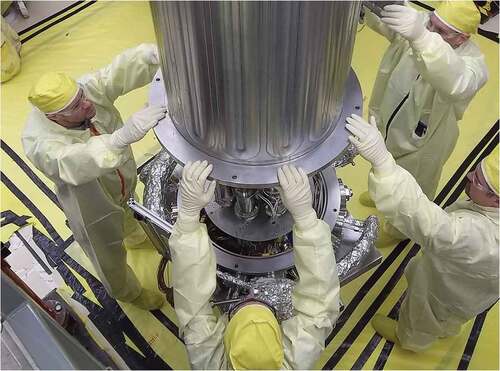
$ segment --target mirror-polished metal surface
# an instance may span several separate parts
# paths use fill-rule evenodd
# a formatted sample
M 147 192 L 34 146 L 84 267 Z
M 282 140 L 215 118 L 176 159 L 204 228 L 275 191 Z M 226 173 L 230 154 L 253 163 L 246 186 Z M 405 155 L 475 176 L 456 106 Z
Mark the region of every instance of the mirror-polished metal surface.
M 341 115 L 345 88 L 348 77 L 359 12 L 360 2 L 216 2 L 151 2 L 152 11 L 159 48 L 170 117 L 175 128 L 191 146 L 213 158 L 238 165 L 265 165 L 294 160 L 311 152 L 330 137 Z M 345 114 L 353 112 L 352 106 Z
M 346 83 L 343 107 L 338 123 L 330 134 L 323 142 L 303 156 L 293 159 L 286 158 L 281 162 L 269 164 L 255 164 L 251 165 L 222 160 L 213 156 L 189 143 L 177 129 L 169 116 L 159 122 L 154 131 L 159 141 L 171 156 L 180 164 L 185 164 L 189 161 L 206 160 L 214 166 L 210 177 L 225 185 L 244 188 L 269 188 L 278 184 L 277 169 L 287 163 L 303 168 L 306 173 L 310 175 L 322 170 L 337 159 L 341 159 L 345 155 L 344 151 L 348 145 L 348 133 L 345 127 L 345 120 L 352 112 L 362 115 L 362 97 L 360 85 L 355 73 L 351 70 Z M 151 85 L 149 100 L 151 105 L 160 104 L 168 104 L 161 72 L 159 70 Z

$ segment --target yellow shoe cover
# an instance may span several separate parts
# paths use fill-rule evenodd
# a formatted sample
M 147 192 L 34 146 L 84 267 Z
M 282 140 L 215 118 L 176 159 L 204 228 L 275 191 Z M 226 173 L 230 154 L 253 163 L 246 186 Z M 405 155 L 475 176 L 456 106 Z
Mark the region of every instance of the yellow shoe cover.
M 401 241 L 401 239 L 395 237 L 385 232 L 381 229 L 380 228 L 377 239 L 375 242 L 375 246 L 379 249 L 384 248 L 393 247 Z
M 399 345 L 399 341 L 396 334 L 397 321 L 387 317 L 381 314 L 376 313 L 371 321 L 372 326 L 377 333 L 381 336 L 387 340 L 392 342 L 397 345 Z
M 374 208 L 376 207 L 374 202 L 371 198 L 368 191 L 366 191 L 362 193 L 359 198 L 360 203 L 364 206 Z
M 393 247 L 401 241 L 406 238 L 402 233 L 390 224 L 384 219 L 378 219 L 381 220 L 377 239 L 375 242 L 376 247 L 380 249 L 382 248 Z
M 161 308 L 165 302 L 165 297 L 161 293 L 146 289 L 143 288 L 140 295 L 135 299 L 131 303 L 135 306 L 145 310 L 152 310 Z

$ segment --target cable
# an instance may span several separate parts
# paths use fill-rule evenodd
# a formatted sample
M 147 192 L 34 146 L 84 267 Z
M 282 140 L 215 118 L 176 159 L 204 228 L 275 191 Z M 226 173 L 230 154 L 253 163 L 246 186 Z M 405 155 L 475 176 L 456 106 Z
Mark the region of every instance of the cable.
M 167 300 L 172 306 L 174 305 L 173 294 L 173 288 L 167 286 L 167 285 L 165 281 L 165 276 L 167 265 L 169 261 L 169 259 L 163 256 L 158 266 L 157 275 L 157 279 L 158 287 L 161 292 L 165 294 Z

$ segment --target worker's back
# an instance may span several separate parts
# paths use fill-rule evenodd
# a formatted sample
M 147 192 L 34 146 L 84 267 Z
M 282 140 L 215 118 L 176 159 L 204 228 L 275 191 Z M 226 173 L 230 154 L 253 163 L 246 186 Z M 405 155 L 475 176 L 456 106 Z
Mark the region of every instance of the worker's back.
M 498 208 L 489 208 L 481 207 L 470 201 L 459 201 L 446 209 L 455 224 L 450 228 L 455 228 L 457 232 L 454 237 L 454 241 L 436 241 L 439 248 L 433 248 L 432 245 L 423 247 L 423 256 L 412 260 L 407 271 L 408 276 L 414 276 L 417 270 L 424 270 L 418 273 L 428 277 L 426 282 L 432 283 L 425 288 L 430 302 L 433 308 L 445 308 L 455 315 L 467 320 L 487 309 L 498 300 L 499 284 L 499 255 Z M 460 224 L 468 225 L 468 228 L 456 228 Z M 438 306 L 432 305 L 433 300 L 439 301 Z M 414 286 L 419 284 L 413 280 Z

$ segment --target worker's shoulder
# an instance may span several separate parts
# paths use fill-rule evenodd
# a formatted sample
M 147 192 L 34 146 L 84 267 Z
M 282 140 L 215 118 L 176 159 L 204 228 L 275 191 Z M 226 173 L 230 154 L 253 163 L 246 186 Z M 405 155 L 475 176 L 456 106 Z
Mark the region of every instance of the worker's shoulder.
M 35 108 L 34 107 L 29 114 L 21 135 L 22 142 L 26 145 L 29 143 L 40 143 L 54 141 L 67 142 L 65 138 L 67 135 L 65 134 L 68 130 L 53 122 L 46 118 L 42 112 Z
M 470 274 L 472 267 L 481 267 L 482 274 L 486 276 L 492 276 L 494 272 L 498 272 L 498 267 L 491 264 L 498 261 L 498 240 L 499 236 L 498 229 L 498 224 L 495 224 L 493 220 L 486 215 L 469 209 L 459 209 L 449 213 L 452 217 L 452 229 L 454 232 L 454 237 L 449 249 L 441 250 L 436 250 L 444 254 L 449 260 L 455 264 L 465 264 Z
M 38 136 L 42 135 L 47 132 L 51 128 L 48 128 L 45 121 L 48 120 L 43 113 L 35 108 L 33 106 L 30 112 L 25 123 L 22 134 L 22 137 L 33 136 Z
M 483 58 L 484 56 L 483 52 L 481 50 L 477 44 L 471 39 L 469 39 L 459 47 L 460 48 L 455 49 L 458 54 L 464 57 Z
M 492 239 L 498 241 L 499 237 L 498 222 L 498 213 L 493 213 L 489 214 L 478 210 L 467 208 L 457 209 L 449 213 L 453 216 L 457 223 L 460 224 L 460 231 L 465 235 L 473 237 L 479 235 L 485 236 L 488 235 Z
M 113 107 L 113 103 L 107 96 L 105 87 L 106 83 L 102 81 L 103 77 L 101 76 L 99 71 L 94 71 L 96 72 L 91 72 L 82 76 L 78 79 L 78 83 L 82 88 L 87 98 L 91 100 L 95 104 L 107 109 L 111 109 Z

